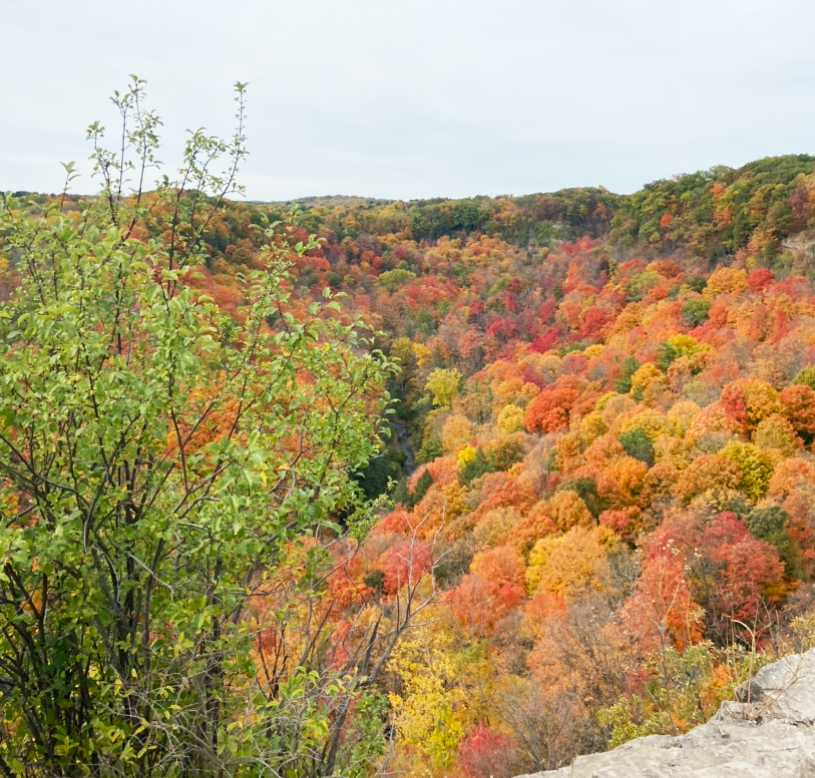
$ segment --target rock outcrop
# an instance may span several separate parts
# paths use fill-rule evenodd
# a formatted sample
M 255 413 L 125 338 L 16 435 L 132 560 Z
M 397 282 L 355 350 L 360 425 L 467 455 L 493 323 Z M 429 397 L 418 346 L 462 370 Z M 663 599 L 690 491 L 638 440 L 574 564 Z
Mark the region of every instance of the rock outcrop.
M 571 766 L 520 778 L 815 778 L 815 649 L 804 654 L 791 656 L 761 669 L 752 680 L 738 688 L 735 701 L 724 703 L 716 715 L 707 723 L 677 737 L 656 735 L 635 739 L 609 752 L 578 757 Z

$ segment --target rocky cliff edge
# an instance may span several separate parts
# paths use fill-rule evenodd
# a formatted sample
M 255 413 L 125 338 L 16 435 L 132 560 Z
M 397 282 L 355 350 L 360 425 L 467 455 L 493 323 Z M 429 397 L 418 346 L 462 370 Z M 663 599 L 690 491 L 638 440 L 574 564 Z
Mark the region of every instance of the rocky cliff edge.
M 754 678 L 737 689 L 737 701 L 724 703 L 716 715 L 707 723 L 677 737 L 656 735 L 635 739 L 609 752 L 578 757 L 571 766 L 517 778 L 737 778 L 815 778 L 815 648 L 807 653 L 791 656 L 761 669 Z

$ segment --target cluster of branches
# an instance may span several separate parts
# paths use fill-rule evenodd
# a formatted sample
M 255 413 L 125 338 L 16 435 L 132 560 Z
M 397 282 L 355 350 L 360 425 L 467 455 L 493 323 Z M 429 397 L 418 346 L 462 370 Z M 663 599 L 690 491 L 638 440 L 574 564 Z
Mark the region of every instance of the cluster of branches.
M 7 195 L 0 210 L 3 250 L 20 272 L 20 286 L 0 309 L 0 500 L 0 774 L 7 776 L 96 776 L 362 775 L 385 746 L 378 700 L 371 689 L 391 649 L 419 607 L 409 589 L 384 629 L 379 618 L 344 662 L 325 662 L 327 616 L 320 582 L 330 565 L 325 543 L 363 532 L 370 513 L 350 476 L 376 452 L 388 399 L 384 386 L 396 367 L 373 347 L 372 334 L 359 319 L 340 320 L 337 303 L 328 292 L 301 316 L 290 310 L 288 266 L 317 244 L 292 240 L 291 225 L 267 224 L 258 268 L 245 278 L 240 316 L 228 318 L 209 298 L 193 292 L 187 281 L 206 258 L 202 235 L 230 192 L 245 151 L 243 126 L 245 85 L 237 84 L 237 130 L 231 142 L 192 132 L 179 176 L 148 191 L 147 176 L 158 164 L 160 118 L 144 108 L 144 83 L 135 78 L 125 94 L 113 97 L 122 119 L 119 151 L 103 148 L 104 129 L 97 122 L 88 130 L 103 191 L 66 214 L 67 195 L 37 218 Z M 263 638 L 298 616 L 299 653 L 269 655 Z M 302 548 L 308 548 L 298 575 L 286 577 Z M 257 602 L 272 604 L 259 620 Z M 76 174 L 66 165 L 67 187 Z

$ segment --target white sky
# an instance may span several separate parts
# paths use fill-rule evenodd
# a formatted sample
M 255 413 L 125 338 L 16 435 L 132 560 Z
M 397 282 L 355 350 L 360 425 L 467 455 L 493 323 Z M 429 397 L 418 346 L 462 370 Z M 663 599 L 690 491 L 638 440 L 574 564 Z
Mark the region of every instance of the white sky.
M 4 76 L 0 80 L 0 190 L 59 191 L 63 183 L 59 161 L 87 159 L 84 129 L 95 118 L 113 130 L 116 117 L 107 97 L 134 73 L 148 80 L 148 102 L 165 119 L 163 161 L 175 162 L 187 128 L 202 126 L 225 135 L 232 131 L 232 83 L 249 81 L 249 156 L 241 176 L 250 199 L 289 199 L 308 195 L 351 194 L 387 198 L 519 194 L 600 183 L 613 191 L 632 192 L 649 181 L 720 164 L 738 165 L 768 155 L 815 152 L 815 4 L 810 0 L 531 0 L 189 0 L 139 0 L 130 4 L 108 0 L 0 0 L 0 36 Z M 79 192 L 96 190 L 86 174 L 73 188 Z

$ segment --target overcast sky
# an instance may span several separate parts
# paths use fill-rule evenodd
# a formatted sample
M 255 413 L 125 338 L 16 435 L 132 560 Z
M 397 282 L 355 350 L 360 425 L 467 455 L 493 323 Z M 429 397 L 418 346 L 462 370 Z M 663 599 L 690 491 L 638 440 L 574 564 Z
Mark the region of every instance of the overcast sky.
M 601 184 L 614 192 L 632 192 L 651 180 L 722 164 L 736 166 L 767 155 L 815 152 L 815 3 L 809 0 L 685 0 L 671 3 L 648 0 L 226 0 L 85 0 L 0 1 L 0 29 L 4 76 L 0 82 L 0 190 L 58 191 L 63 183 L 59 162 L 88 158 L 84 129 L 95 118 L 112 129 L 116 118 L 107 99 L 133 72 L 148 80 L 148 103 L 163 116 L 164 162 L 176 162 L 186 128 L 200 127 L 229 135 L 234 108 L 231 89 L 236 80 L 249 82 L 248 139 L 251 154 L 241 170 L 249 200 L 289 199 L 308 195 L 349 194 L 386 198 L 519 194 Z M 74 185 L 77 192 L 96 190 L 87 174 Z

